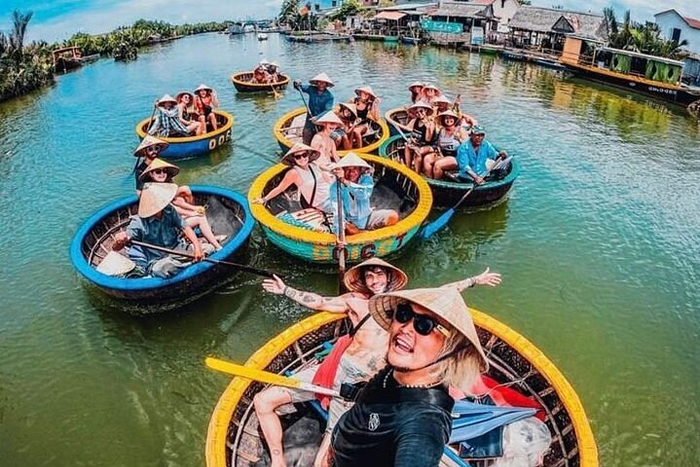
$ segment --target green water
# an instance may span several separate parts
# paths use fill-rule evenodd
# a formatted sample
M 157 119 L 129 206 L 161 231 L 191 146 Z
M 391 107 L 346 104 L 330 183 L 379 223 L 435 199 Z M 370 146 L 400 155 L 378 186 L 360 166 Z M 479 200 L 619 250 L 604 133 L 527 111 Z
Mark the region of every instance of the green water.
M 228 379 L 203 368 L 203 357 L 217 354 L 240 362 L 276 333 L 308 312 L 262 290 L 258 278 L 249 277 L 170 315 L 136 319 L 114 310 L 86 290 L 70 264 L 67 247 L 78 226 L 100 207 L 131 192 L 135 123 L 149 114 L 151 102 L 160 95 L 193 88 L 202 82 L 218 88 L 222 108 L 234 114 L 233 144 L 205 158 L 183 162 L 178 182 L 221 185 L 245 192 L 256 175 L 277 160 L 277 146 L 271 134 L 272 124 L 285 112 L 302 104 L 291 87 L 280 98 L 238 96 L 227 78 L 233 71 L 249 69 L 263 57 L 280 62 L 284 71 L 303 79 L 325 70 L 337 83 L 333 93 L 344 101 L 358 85 L 369 83 L 383 97 L 382 110 L 399 106 L 407 100 L 406 84 L 417 79 L 436 81 L 441 88 L 461 91 L 464 107 L 488 129 L 488 138 L 518 156 L 524 168 L 508 201 L 490 211 L 456 215 L 448 230 L 395 260 L 410 275 L 412 286 L 436 285 L 466 277 L 489 266 L 505 276 L 499 289 L 470 289 L 466 300 L 525 334 L 553 360 L 577 389 L 590 418 L 604 466 L 700 465 L 697 434 L 700 423 L 700 274 L 700 128 L 680 110 L 669 110 L 644 98 L 560 77 L 548 70 L 485 56 L 366 43 L 309 45 L 286 43 L 276 35 L 259 44 L 252 35 L 233 39 L 214 34 L 188 38 L 142 52 L 137 62 L 122 64 L 104 60 L 57 79 L 56 86 L 0 106 L 0 199 L 4 221 L 0 233 L 0 466 L 203 466 L 207 420 Z M 302 266 L 267 243 L 256 228 L 250 246 L 252 263 L 284 273 L 293 286 L 333 294 L 336 276 Z

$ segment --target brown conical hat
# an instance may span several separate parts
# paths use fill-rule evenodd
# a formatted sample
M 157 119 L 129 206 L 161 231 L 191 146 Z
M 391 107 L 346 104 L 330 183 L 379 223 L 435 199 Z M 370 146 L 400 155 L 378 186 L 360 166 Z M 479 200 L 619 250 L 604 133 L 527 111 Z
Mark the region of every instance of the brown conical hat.
M 345 286 L 349 291 L 362 293 L 368 295 L 372 294 L 365 284 L 363 274 L 363 270 L 367 267 L 378 266 L 386 269 L 388 273 L 388 279 L 387 290 L 392 291 L 396 291 L 405 287 L 408 282 L 408 276 L 400 269 L 379 258 L 373 257 L 353 267 L 347 271 L 343 277 L 343 282 Z
M 329 110 L 316 120 L 315 124 L 319 125 L 328 124 L 336 124 L 342 126 L 343 123 L 333 110 Z
M 165 169 L 170 177 L 175 177 L 179 173 L 180 169 L 176 166 L 165 161 L 161 159 L 157 158 L 144 171 L 139 177 L 139 181 L 144 181 L 148 179 L 148 174 L 158 169 Z
M 356 154 L 354 152 L 350 152 L 341 158 L 339 162 L 335 164 L 335 168 L 357 167 L 369 169 L 372 167 L 369 164 Z
M 338 104 L 340 105 L 339 106 L 347 109 L 351 111 L 354 117 L 357 118 L 357 109 L 355 104 L 351 103 L 346 103 L 342 102 Z
M 177 104 L 177 102 L 173 97 L 168 94 L 164 94 L 157 102 L 157 105 L 160 106 L 165 103 L 168 102 L 172 102 L 173 104 Z
M 363 86 L 356 89 L 355 88 L 355 93 L 359 95 L 360 92 L 364 92 L 368 94 L 373 98 L 376 99 L 377 97 L 376 93 L 374 92 L 370 86 Z
M 134 156 L 138 157 L 142 157 L 144 156 L 143 152 L 149 147 L 156 145 L 158 145 L 158 152 L 161 152 L 166 149 L 170 144 L 158 138 L 150 135 L 146 135 L 141 142 L 134 152 Z
M 133 270 L 137 266 L 132 260 L 115 251 L 109 251 L 105 257 L 96 268 L 97 271 L 103 274 L 111 276 L 116 276 L 125 274 Z
M 448 110 L 438 114 L 438 118 L 440 119 L 440 122 L 443 122 L 445 117 L 449 116 L 454 118 L 455 120 L 459 120 L 459 116 L 454 112 L 450 110 Z
M 138 216 L 144 218 L 150 217 L 161 211 L 171 203 L 177 193 L 178 185 L 171 183 L 146 183 L 142 188 L 138 211 Z
M 281 162 L 286 165 L 290 166 L 294 166 L 293 157 L 296 154 L 302 152 L 310 152 L 309 162 L 313 162 L 320 157 L 320 151 L 302 143 L 295 143 L 292 147 L 283 157 Z
M 382 328 L 389 330 L 394 310 L 400 302 L 408 302 L 417 304 L 427 309 L 447 323 L 455 330 L 465 336 L 478 352 L 481 358 L 482 371 L 488 370 L 488 360 L 480 343 L 474 323 L 468 308 L 461 295 L 455 287 L 448 287 L 406 290 L 379 294 L 371 298 L 368 304 L 369 310 L 375 320 Z
M 309 80 L 309 83 L 313 84 L 316 82 L 323 82 L 327 83 L 327 86 L 330 87 L 334 86 L 334 84 L 331 80 L 326 73 L 320 73 L 314 77 Z

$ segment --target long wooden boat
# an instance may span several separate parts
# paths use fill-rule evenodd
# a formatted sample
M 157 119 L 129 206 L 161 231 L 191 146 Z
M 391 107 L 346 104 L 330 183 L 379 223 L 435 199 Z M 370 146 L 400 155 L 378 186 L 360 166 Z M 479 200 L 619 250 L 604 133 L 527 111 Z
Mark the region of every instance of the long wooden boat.
M 120 301 L 126 310 L 140 314 L 161 311 L 182 305 L 208 292 L 220 284 L 230 280 L 235 270 L 230 267 L 204 262 L 196 263 L 169 279 L 153 278 L 120 278 L 103 274 L 96 269 L 110 251 L 116 234 L 125 230 L 129 223 L 129 217 L 137 212 L 138 198 L 132 195 L 109 204 L 95 213 L 78 229 L 71 243 L 70 254 L 73 265 L 85 280 L 108 296 Z M 223 248 L 210 256 L 215 260 L 231 260 L 242 257 L 254 223 L 245 197 L 235 191 L 217 187 L 192 185 L 196 204 L 208 206 L 207 215 L 214 232 L 229 236 L 223 243 Z
M 348 34 L 332 33 L 314 32 L 303 34 L 295 31 L 294 33 L 286 34 L 285 37 L 289 42 L 309 43 L 333 41 L 347 42 L 353 40 L 352 36 Z
M 231 138 L 232 128 L 234 120 L 232 115 L 219 109 L 214 109 L 219 127 L 217 130 L 208 132 L 199 136 L 179 137 L 158 137 L 170 144 L 164 151 L 160 153 L 160 157 L 168 159 L 182 159 L 198 157 L 209 153 L 217 148 L 229 143 Z M 135 130 L 140 139 L 144 138 L 147 130 L 151 123 L 151 119 L 147 118 L 137 124 Z
M 399 212 L 400 220 L 396 225 L 346 236 L 347 262 L 359 262 L 374 256 L 381 257 L 394 253 L 403 248 L 411 241 L 428 215 L 432 206 L 432 195 L 429 187 L 423 179 L 404 166 L 390 160 L 366 154 L 357 153 L 374 168 L 375 189 L 373 194 L 372 205 L 378 208 L 390 208 Z M 287 196 L 280 195 L 265 206 L 258 204 L 252 204 L 252 200 L 262 197 L 280 182 L 288 167 L 282 164 L 278 164 L 263 173 L 255 179 L 248 193 L 252 214 L 260 224 L 266 237 L 279 248 L 292 255 L 307 261 L 317 263 L 337 263 L 338 253 L 335 234 L 313 231 L 285 222 L 276 216 L 284 211 L 293 212 L 300 210 L 300 206 L 292 205 L 290 199 L 296 199 L 295 193 L 290 190 Z
M 286 152 L 292 147 L 294 143 L 302 141 L 302 134 L 306 116 L 306 110 L 303 106 L 285 114 L 276 122 L 273 128 L 273 134 L 281 149 Z M 349 151 L 341 150 L 337 152 L 341 155 L 351 152 L 376 153 L 383 142 L 389 137 L 390 133 L 389 128 L 383 120 L 376 121 L 369 120 L 371 128 L 363 139 L 364 146 Z
M 406 126 L 409 121 L 407 106 L 397 108 L 388 110 L 385 114 L 385 119 L 390 130 L 390 135 L 393 136 L 399 135 L 398 125 Z M 403 131 L 406 135 L 406 130 L 400 130 Z
M 519 162 L 514 158 L 508 173 L 504 178 L 494 181 L 489 181 L 475 188 L 473 193 L 462 203 L 462 208 L 477 208 L 494 205 L 501 201 L 507 195 L 520 172 Z M 427 177 L 423 177 L 432 190 L 435 206 L 444 207 L 451 207 L 461 199 L 465 192 L 472 188 L 474 184 L 443 180 L 435 180 Z M 403 165 L 405 141 L 400 135 L 392 137 L 384 143 L 380 149 L 380 156 L 385 157 Z
M 552 441 L 543 461 L 544 467 L 595 467 L 599 466 L 596 443 L 582 404 L 574 389 L 564 376 L 542 352 L 524 337 L 501 322 L 472 308 L 473 317 L 479 337 L 490 363 L 488 376 L 538 402 L 543 406 L 546 417 L 545 422 L 551 434 Z M 258 431 L 258 421 L 252 406 L 253 396 L 265 387 L 260 383 L 237 377 L 231 381 L 218 401 L 209 423 L 206 444 L 206 467 L 248 467 L 269 465 L 256 460 L 268 458 Z M 315 355 L 324 348 L 325 343 L 332 343 L 347 330 L 347 320 L 335 313 L 321 312 L 293 325 L 263 346 L 248 359 L 245 366 L 282 374 L 296 370 L 316 360 Z M 451 447 L 450 458 L 443 456 L 442 466 L 465 466 Z M 491 465 L 493 461 L 469 460 L 469 466 L 484 467 Z M 302 414 L 311 412 L 309 405 L 297 406 Z
M 230 78 L 234 86 L 238 92 L 248 93 L 259 92 L 271 92 L 273 88 L 278 91 L 285 89 L 288 85 L 290 80 L 289 76 L 280 73 L 280 80 L 274 83 L 262 83 L 252 82 L 253 75 L 253 71 L 246 71 L 232 74 Z

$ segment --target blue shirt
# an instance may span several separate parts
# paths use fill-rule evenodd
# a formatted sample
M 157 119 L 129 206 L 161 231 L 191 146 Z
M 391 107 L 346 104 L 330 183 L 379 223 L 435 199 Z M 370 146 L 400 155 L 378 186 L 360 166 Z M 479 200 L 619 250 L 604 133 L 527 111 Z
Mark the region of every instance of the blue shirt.
M 168 205 L 162 212 L 162 216 L 160 219 L 155 216 L 144 218 L 137 216 L 132 216 L 130 223 L 126 230 L 127 234 L 131 239 L 171 249 L 177 248 L 180 244 L 180 237 L 185 224 L 182 218 L 172 206 Z M 158 260 L 168 254 L 150 249 L 133 245 L 129 247 L 128 257 L 139 266 L 146 270 L 151 263 Z
M 498 155 L 498 151 L 489 142 L 484 139 L 479 147 L 478 152 L 475 151 L 470 138 L 459 145 L 456 158 L 459 168 L 459 176 L 466 178 L 471 178 L 468 174 L 467 168 L 480 176 L 487 171 L 485 164 L 487 159 L 495 160 Z
M 320 93 L 318 93 L 316 86 L 306 85 L 302 85 L 301 90 L 309 95 L 308 106 L 310 114 L 307 114 L 307 125 L 311 117 L 317 117 L 332 109 L 334 104 L 334 97 L 331 92 L 327 89 Z
M 344 220 L 352 223 L 360 229 L 365 229 L 371 213 L 370 201 L 374 186 L 373 178 L 367 174 L 362 174 L 357 183 L 351 183 L 347 186 L 341 183 L 341 195 Z M 335 202 L 332 203 L 333 207 L 335 230 L 337 231 L 338 216 L 337 215 L 337 191 L 336 180 L 331 184 L 329 191 L 330 195 Z

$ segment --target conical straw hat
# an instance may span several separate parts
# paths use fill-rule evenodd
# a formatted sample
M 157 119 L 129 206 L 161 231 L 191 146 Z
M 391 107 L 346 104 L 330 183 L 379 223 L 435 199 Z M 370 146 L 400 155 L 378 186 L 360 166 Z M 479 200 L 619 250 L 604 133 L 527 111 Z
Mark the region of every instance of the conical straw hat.
M 431 89 L 437 91 L 437 96 L 443 95 L 440 89 L 436 86 L 433 84 L 425 84 L 421 92 L 424 93 L 425 93 L 426 90 Z
M 210 87 L 204 84 L 200 84 L 194 91 L 195 95 L 198 91 L 202 90 L 206 90 L 210 91 L 214 90 Z
M 408 91 L 412 90 L 412 88 L 417 87 L 424 87 L 424 83 L 423 83 L 419 81 L 415 81 L 408 86 Z
M 350 152 L 341 158 L 341 159 L 334 167 L 341 168 L 351 167 L 372 168 L 369 164 L 353 152 Z
M 144 156 L 143 152 L 149 147 L 156 145 L 158 145 L 158 151 L 159 153 L 166 149 L 170 144 L 156 137 L 150 135 L 146 135 L 141 142 L 134 152 L 134 156 L 138 157 L 142 157 Z
M 445 103 L 449 104 L 453 103 L 443 94 L 440 94 L 438 97 L 433 100 L 433 103 Z
M 191 96 L 190 97 L 190 102 L 192 102 L 194 98 L 194 94 L 188 91 L 183 91 L 176 94 L 175 98 L 177 102 L 180 102 L 182 96 L 187 95 Z
M 310 152 L 309 162 L 313 162 L 320 157 L 320 152 L 313 148 L 302 143 L 295 143 L 291 149 L 284 155 L 281 162 L 286 165 L 290 166 L 294 166 L 293 156 L 298 153 L 307 151 Z
M 357 118 L 357 112 L 356 105 L 352 103 L 346 103 L 342 102 L 338 104 L 341 108 L 345 108 L 351 111 L 354 117 Z
M 415 103 L 409 107 L 409 109 L 416 110 L 421 108 L 426 110 L 429 114 L 430 115 L 434 113 L 434 109 L 431 105 L 424 101 L 420 100 Z
M 345 286 L 349 291 L 362 293 L 370 296 L 372 293 L 365 284 L 363 273 L 365 268 L 374 266 L 378 266 L 386 269 L 388 274 L 387 292 L 391 292 L 403 289 L 408 282 L 408 277 L 403 271 L 387 262 L 375 257 L 367 260 L 353 267 L 347 271 L 343 277 L 343 281 Z
M 332 124 L 343 125 L 343 123 L 333 110 L 330 110 L 325 113 L 319 118 L 314 122 L 319 125 L 326 124 Z
M 460 119 L 459 118 L 459 116 L 451 110 L 447 110 L 438 114 L 438 118 L 439 118 L 441 123 L 444 122 L 444 118 L 450 116 L 448 117 L 452 117 L 456 120 Z
M 370 86 L 363 86 L 356 89 L 355 88 L 355 93 L 359 95 L 360 92 L 364 92 L 368 94 L 374 98 L 376 100 L 377 96 Z
M 147 218 L 153 216 L 168 206 L 175 197 L 178 187 L 175 183 L 146 183 L 143 187 L 139 204 L 138 213 L 138 217 Z
M 323 82 L 327 83 L 328 87 L 330 87 L 334 86 L 334 84 L 331 80 L 326 73 L 320 73 L 308 81 L 312 84 L 316 82 Z
M 418 289 L 398 291 L 377 295 L 371 298 L 368 304 L 369 310 L 375 320 L 383 328 L 389 331 L 394 311 L 399 303 L 408 302 L 417 304 L 427 309 L 447 323 L 455 330 L 464 335 L 467 339 L 477 350 L 482 360 L 481 365 L 483 372 L 488 368 L 488 360 L 480 343 L 477 332 L 472 319 L 471 314 L 462 297 L 456 288 L 447 286 L 440 288 Z
M 148 174 L 158 169 L 165 169 L 170 177 L 175 177 L 179 173 L 180 169 L 176 166 L 165 161 L 161 159 L 155 159 L 148 167 L 139 177 L 139 181 L 144 181 L 148 179 Z
M 116 276 L 125 274 L 133 270 L 136 266 L 136 264 L 128 258 L 115 251 L 110 251 L 96 268 L 97 271 L 103 274 L 111 276 Z
M 172 102 L 173 104 L 177 104 L 177 102 L 173 97 L 168 94 L 164 94 L 158 101 L 157 103 L 158 107 L 167 102 Z

